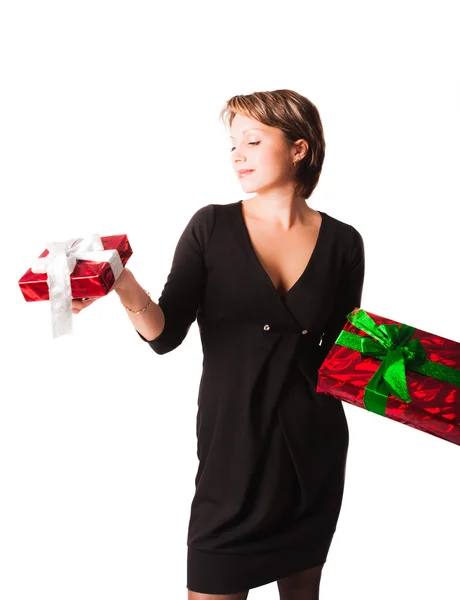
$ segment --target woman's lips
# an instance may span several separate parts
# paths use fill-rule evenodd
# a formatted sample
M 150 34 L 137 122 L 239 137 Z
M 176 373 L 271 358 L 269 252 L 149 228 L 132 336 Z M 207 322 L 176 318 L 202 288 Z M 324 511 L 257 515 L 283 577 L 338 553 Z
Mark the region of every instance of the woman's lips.
M 246 176 L 252 173 L 255 170 L 243 170 L 238 173 L 238 177 L 241 178 Z

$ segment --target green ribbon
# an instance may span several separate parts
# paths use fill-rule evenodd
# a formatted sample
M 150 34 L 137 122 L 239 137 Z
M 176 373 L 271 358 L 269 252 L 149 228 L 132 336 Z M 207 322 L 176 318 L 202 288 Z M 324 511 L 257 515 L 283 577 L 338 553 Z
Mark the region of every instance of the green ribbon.
M 437 363 L 426 359 L 426 354 L 419 338 L 410 339 L 416 329 L 406 324 L 385 324 L 377 325 L 371 317 L 362 309 L 355 309 L 347 315 L 347 319 L 358 329 L 367 333 L 372 337 L 364 337 L 348 331 L 342 330 L 335 343 L 358 351 L 364 355 L 380 359 L 382 363 L 365 388 L 364 399 L 364 406 L 368 410 L 381 415 L 385 415 L 389 394 L 409 404 L 411 400 L 407 386 L 406 369 L 455 385 L 460 387 L 460 370 Z

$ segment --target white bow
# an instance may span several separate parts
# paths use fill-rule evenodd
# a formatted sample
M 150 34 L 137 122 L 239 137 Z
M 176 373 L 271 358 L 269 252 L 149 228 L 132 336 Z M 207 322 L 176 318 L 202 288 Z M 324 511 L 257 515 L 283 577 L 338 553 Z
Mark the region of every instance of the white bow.
M 109 262 L 116 280 L 124 268 L 118 250 L 104 250 L 100 236 L 96 233 L 92 233 L 82 238 L 73 238 L 63 242 L 50 242 L 46 244 L 49 254 L 36 260 L 31 267 L 33 273 L 47 273 L 47 280 L 49 289 L 53 338 L 72 333 L 72 302 L 70 276 L 74 269 L 78 260 L 88 260 L 98 262 Z

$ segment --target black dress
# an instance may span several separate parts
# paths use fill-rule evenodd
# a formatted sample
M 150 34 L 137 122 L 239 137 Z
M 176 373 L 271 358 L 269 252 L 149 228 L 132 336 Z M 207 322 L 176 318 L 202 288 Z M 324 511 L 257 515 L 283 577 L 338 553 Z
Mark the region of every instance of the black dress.
M 196 424 L 198 467 L 188 529 L 187 589 L 208 594 L 231 594 L 257 587 L 325 562 L 336 527 L 342 501 L 348 445 L 348 427 L 342 403 L 328 395 L 315 392 L 318 368 L 340 332 L 349 311 L 360 306 L 364 275 L 364 245 L 360 233 L 353 227 L 321 211 L 322 221 L 313 254 L 302 275 L 286 294 L 280 295 L 255 253 L 242 212 L 242 201 L 227 204 L 203 206 L 193 215 L 179 239 L 168 278 L 158 302 L 165 315 L 165 328 L 155 340 L 148 342 L 156 354 L 164 354 L 180 346 L 196 318 L 203 348 L 203 370 L 199 388 Z

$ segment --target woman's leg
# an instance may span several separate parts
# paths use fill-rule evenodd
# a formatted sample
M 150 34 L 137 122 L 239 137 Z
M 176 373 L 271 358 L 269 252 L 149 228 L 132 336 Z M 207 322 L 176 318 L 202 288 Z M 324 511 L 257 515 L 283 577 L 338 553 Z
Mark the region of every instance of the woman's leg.
M 319 600 L 319 590 L 323 564 L 310 568 L 279 580 L 277 582 L 280 595 L 280 600 Z
M 246 600 L 248 596 L 249 591 L 244 592 L 235 594 L 227 594 L 223 595 L 217 594 L 207 594 L 195 592 L 188 590 L 188 600 Z

